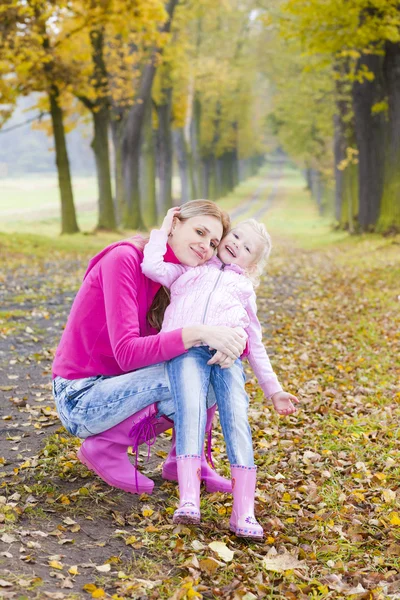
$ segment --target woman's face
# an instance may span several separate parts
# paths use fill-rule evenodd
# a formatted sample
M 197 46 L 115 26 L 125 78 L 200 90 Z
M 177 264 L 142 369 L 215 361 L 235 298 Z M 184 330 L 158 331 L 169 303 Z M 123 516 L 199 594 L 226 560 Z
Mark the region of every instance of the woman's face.
M 211 258 L 222 237 L 223 227 L 221 223 L 216 217 L 203 215 L 205 216 L 193 217 L 183 221 L 175 219 L 172 230 L 172 234 L 169 239 L 169 245 L 180 262 L 185 265 L 193 267 L 201 265 Z

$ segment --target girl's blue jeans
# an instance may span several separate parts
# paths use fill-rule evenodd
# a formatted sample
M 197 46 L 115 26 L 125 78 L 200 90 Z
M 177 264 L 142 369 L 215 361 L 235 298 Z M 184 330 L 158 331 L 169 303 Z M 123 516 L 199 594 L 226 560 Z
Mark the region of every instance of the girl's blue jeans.
M 247 415 L 248 407 L 248 397 L 244 387 L 245 377 L 241 360 L 237 359 L 231 368 L 221 369 L 219 365 L 208 366 L 207 362 L 215 353 L 204 346 L 192 348 L 186 353 L 167 362 L 167 371 L 172 395 L 175 405 L 175 426 L 177 455 L 201 455 L 204 442 L 206 419 L 207 397 L 210 386 L 214 389 L 218 407 L 220 420 L 225 441 L 229 463 L 247 466 L 254 466 L 254 460 L 251 433 Z
M 158 403 L 158 415 L 165 415 L 174 420 L 175 408 L 168 385 L 165 362 L 117 376 L 95 376 L 81 379 L 69 380 L 57 376 L 53 381 L 53 392 L 57 409 L 61 422 L 70 433 L 78 437 L 83 438 L 100 433 L 109 429 L 153 403 Z M 211 392 L 208 399 L 209 407 L 215 404 L 215 397 Z

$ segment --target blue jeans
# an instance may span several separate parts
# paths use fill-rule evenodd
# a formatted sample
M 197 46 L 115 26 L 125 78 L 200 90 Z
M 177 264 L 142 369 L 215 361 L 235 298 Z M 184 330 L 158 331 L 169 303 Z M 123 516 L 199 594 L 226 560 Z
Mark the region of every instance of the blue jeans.
M 174 420 L 175 406 L 169 389 L 165 363 L 158 364 L 117 376 L 96 376 L 72 380 L 56 377 L 53 381 L 53 393 L 58 414 L 63 425 L 70 433 L 78 437 L 84 438 L 100 433 L 109 429 L 153 403 L 157 403 L 158 415 L 165 415 Z M 210 407 L 215 403 L 215 397 L 210 393 L 208 400 Z
M 254 460 L 251 433 L 247 415 L 248 405 L 248 397 L 244 387 L 245 377 L 241 360 L 237 359 L 231 368 L 221 369 L 219 365 L 207 366 L 207 361 L 211 358 L 214 352 L 203 346 L 192 348 L 185 354 L 171 360 L 167 364 L 167 371 L 172 395 L 175 405 L 175 426 L 177 455 L 200 455 L 203 447 L 206 422 L 206 402 L 210 385 L 213 387 L 219 411 L 219 415 L 226 446 L 227 453 L 230 464 L 237 464 L 247 466 L 254 466 Z

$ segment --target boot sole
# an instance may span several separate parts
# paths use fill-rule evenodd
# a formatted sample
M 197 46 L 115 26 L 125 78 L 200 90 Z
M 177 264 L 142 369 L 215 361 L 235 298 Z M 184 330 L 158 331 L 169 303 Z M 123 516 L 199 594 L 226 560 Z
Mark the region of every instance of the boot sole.
M 175 517 L 173 517 L 173 523 L 176 524 L 189 524 L 196 525 L 200 524 L 200 517 L 196 517 L 192 515 L 179 515 Z
M 129 486 L 112 479 L 112 478 L 104 476 L 101 470 L 97 469 L 84 454 L 82 447 L 77 450 L 77 457 L 79 461 L 98 476 L 105 482 L 109 485 L 118 489 L 134 494 L 140 494 L 145 493 L 150 495 L 152 492 L 154 487 L 154 483 L 146 487 L 144 486 L 139 487 L 139 491 L 136 487 L 129 487 Z
M 254 535 L 247 533 L 241 533 L 240 531 L 236 530 L 236 528 L 230 525 L 230 531 L 234 533 L 237 537 L 258 540 L 262 541 L 264 539 L 264 535 Z

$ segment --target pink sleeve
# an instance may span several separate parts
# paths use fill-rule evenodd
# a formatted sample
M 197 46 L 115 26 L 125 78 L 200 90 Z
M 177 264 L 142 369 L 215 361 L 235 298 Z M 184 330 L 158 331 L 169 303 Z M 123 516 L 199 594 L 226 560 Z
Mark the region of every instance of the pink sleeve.
M 103 291 L 107 326 L 112 349 L 115 359 L 123 371 L 127 372 L 171 359 L 186 352 L 182 339 L 182 329 L 141 337 L 139 324 L 138 283 L 143 276 L 140 269 L 140 259 L 137 253 L 126 246 L 120 246 L 103 257 L 99 273 L 100 283 Z
M 253 370 L 264 393 L 267 398 L 271 398 L 273 394 L 283 390 L 276 375 L 273 370 L 265 348 L 262 342 L 262 336 L 261 327 L 257 317 L 257 312 L 256 297 L 254 293 L 249 299 L 246 309 L 250 319 L 250 324 L 246 331 L 248 335 L 249 352 L 247 357 Z
M 169 288 L 176 279 L 185 272 L 189 268 L 182 265 L 164 262 L 163 258 L 166 252 L 168 236 L 163 230 L 152 230 L 149 240 L 144 249 L 144 257 L 141 266 L 142 273 L 148 277 L 149 279 Z

